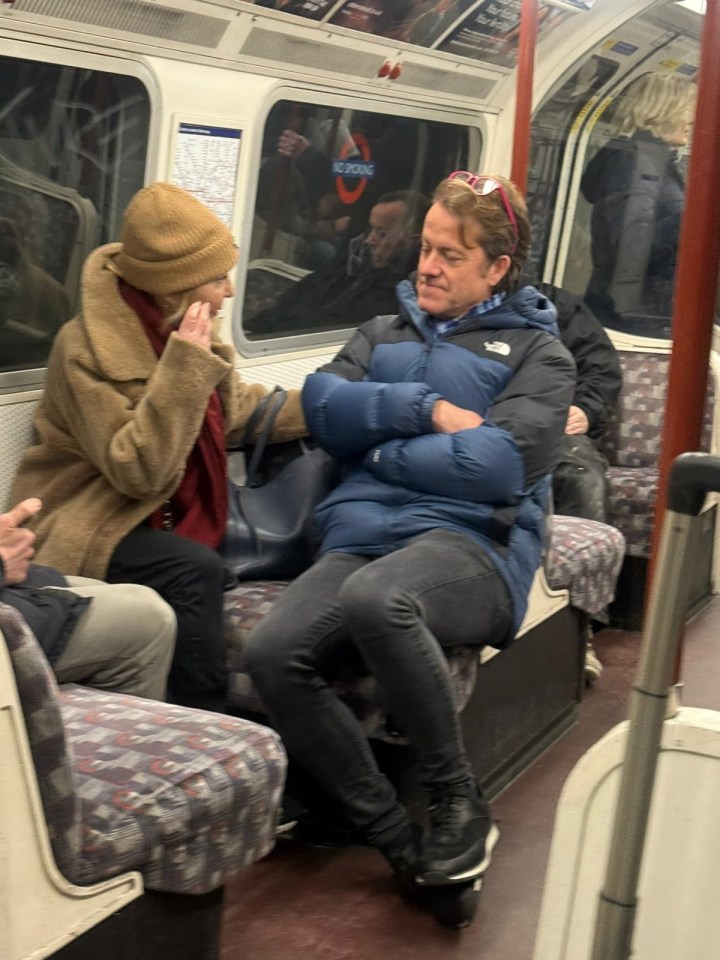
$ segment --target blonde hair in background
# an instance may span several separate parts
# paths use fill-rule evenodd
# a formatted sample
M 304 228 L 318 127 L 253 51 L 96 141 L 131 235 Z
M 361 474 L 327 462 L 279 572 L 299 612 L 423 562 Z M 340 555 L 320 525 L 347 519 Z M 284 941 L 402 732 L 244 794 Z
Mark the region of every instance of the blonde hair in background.
M 511 254 L 515 235 L 500 194 L 497 190 L 485 195 L 477 194 L 474 189 L 460 179 L 444 179 L 434 191 L 433 200 L 458 217 L 461 221 L 460 234 L 464 243 L 469 247 L 479 242 L 491 262 L 503 255 L 509 256 L 511 260 L 510 268 L 494 290 L 501 291 L 510 291 L 514 289 L 527 259 L 530 247 L 530 228 L 526 204 L 522 193 L 510 180 L 495 174 L 486 175 L 503 186 L 517 222 L 518 236 L 515 252 Z M 475 236 L 468 238 L 467 227 L 474 228 Z
M 698 89 L 693 81 L 677 75 L 650 71 L 628 86 L 623 93 L 613 117 L 612 124 L 614 135 L 630 137 L 638 130 L 646 130 L 659 139 L 664 139 L 676 131 L 687 119 L 689 112 L 694 108 Z

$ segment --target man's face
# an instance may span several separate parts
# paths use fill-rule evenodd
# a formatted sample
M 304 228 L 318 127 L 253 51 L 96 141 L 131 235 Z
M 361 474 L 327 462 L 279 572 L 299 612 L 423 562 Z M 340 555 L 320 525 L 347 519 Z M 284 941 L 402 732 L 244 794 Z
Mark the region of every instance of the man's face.
M 437 202 L 429 209 L 422 231 L 417 283 L 418 303 L 421 309 L 435 316 L 451 319 L 462 316 L 473 306 L 489 297 L 510 266 L 510 258 L 505 255 L 490 263 L 475 231 L 470 227 L 465 229 L 465 240 L 474 244 L 469 249 L 463 242 L 460 219 Z
M 377 203 L 370 212 L 366 243 L 371 253 L 373 264 L 376 268 L 384 268 L 396 257 L 407 244 L 410 238 L 410 228 L 406 221 L 407 213 L 405 205 L 401 200 L 387 203 Z

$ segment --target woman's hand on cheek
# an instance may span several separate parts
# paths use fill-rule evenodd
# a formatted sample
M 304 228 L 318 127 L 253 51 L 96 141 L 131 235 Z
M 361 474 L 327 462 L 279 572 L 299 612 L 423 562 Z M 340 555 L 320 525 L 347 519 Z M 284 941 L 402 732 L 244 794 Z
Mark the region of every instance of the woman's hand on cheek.
M 181 338 L 198 345 L 209 351 L 211 344 L 211 338 L 213 326 L 208 303 L 196 302 L 190 305 L 181 322 L 177 332 Z

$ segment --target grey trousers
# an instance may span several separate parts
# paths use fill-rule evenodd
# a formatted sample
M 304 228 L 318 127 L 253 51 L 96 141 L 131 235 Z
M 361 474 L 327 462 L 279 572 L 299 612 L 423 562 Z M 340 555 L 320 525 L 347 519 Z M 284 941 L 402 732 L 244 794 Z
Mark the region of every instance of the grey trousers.
M 59 683 L 74 682 L 104 690 L 119 692 L 156 700 L 165 700 L 167 680 L 175 645 L 176 621 L 172 608 L 151 588 L 135 584 L 111 584 L 87 578 L 67 576 L 68 589 L 79 596 L 92 598 L 92 602 L 82 615 L 63 652 L 53 667 Z
M 361 723 L 330 684 L 344 666 L 357 667 L 359 659 L 378 682 L 387 709 L 417 752 L 418 776 L 422 786 L 469 781 L 474 775 L 464 748 L 448 666 L 443 650 L 459 644 L 481 647 L 507 638 L 512 622 L 512 604 L 507 587 L 489 555 L 469 537 L 443 528 L 420 535 L 401 549 L 376 559 L 344 553 L 326 553 L 307 571 L 294 580 L 250 634 L 245 647 L 245 665 L 289 754 L 342 805 L 349 820 L 371 843 L 381 844 L 397 833 L 408 819 L 388 778 L 381 774 Z

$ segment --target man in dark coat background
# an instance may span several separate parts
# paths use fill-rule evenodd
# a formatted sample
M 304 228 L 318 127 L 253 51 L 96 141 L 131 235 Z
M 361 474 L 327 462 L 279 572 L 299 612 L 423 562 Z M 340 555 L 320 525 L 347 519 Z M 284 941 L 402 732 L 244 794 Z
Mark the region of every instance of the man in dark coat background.
M 370 317 L 394 312 L 396 308 L 395 286 L 416 267 L 418 251 L 418 235 L 429 205 L 423 196 L 414 191 L 406 190 L 389 193 L 380 197 L 371 209 L 367 230 L 350 241 L 349 247 L 327 266 L 308 274 L 288 289 L 274 305 L 247 319 L 244 324 L 249 339 L 356 327 Z

